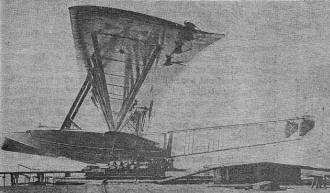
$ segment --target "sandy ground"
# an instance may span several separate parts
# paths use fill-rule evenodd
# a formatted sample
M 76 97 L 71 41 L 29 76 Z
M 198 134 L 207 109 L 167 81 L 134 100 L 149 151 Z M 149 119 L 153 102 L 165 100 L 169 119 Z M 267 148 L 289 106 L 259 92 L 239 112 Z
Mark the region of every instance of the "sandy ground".
M 239 190 L 230 188 L 216 187 L 207 187 L 210 185 L 166 185 L 144 184 L 112 184 L 105 187 L 99 184 L 88 184 L 89 185 L 66 186 L 68 185 L 60 186 L 35 186 L 23 187 L 25 186 L 8 188 L 0 191 L 5 192 L 11 192 L 15 193 L 22 192 L 31 192 L 58 193 L 56 192 L 66 193 L 70 192 L 71 193 L 108 193 L 112 192 L 125 193 L 147 193 L 145 192 L 154 193 L 162 193 L 166 192 L 177 193 L 215 193 L 224 192 L 228 193 L 261 192 L 257 190 Z M 329 192 L 329 188 L 325 189 L 312 190 L 309 186 L 294 186 L 290 187 L 283 187 L 283 189 L 279 191 L 271 191 L 274 192 L 281 192 L 294 193 L 292 192 L 301 193 L 308 193 L 313 192 L 324 193 Z

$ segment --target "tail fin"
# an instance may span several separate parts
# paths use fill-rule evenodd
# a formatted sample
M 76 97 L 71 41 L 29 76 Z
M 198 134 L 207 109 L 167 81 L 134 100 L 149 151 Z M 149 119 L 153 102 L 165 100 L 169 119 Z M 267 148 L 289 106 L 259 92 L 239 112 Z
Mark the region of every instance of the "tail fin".
M 306 135 L 310 130 L 314 128 L 315 124 L 315 122 L 311 116 L 304 115 L 301 119 L 293 120 L 288 120 L 285 129 L 285 137 L 287 138 L 291 136 L 298 131 L 298 134 L 296 135 L 302 136 Z
M 315 124 L 315 123 L 314 119 L 313 121 L 311 117 L 307 116 L 306 115 L 303 119 L 303 120 L 300 125 L 299 134 L 299 136 L 303 136 L 307 134 L 310 130 L 314 128 Z

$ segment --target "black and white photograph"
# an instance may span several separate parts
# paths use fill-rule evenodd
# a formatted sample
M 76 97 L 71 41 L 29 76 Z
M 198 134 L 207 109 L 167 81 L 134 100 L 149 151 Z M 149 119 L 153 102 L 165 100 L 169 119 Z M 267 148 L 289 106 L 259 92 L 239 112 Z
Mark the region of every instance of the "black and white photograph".
M 0 129 L 0 192 L 9 193 L 220 193 L 250 193 L 267 191 L 289 193 L 330 193 L 330 1 L 263 1 L 259 0 L 237 1 L 161 1 L 143 0 L 135 1 L 91 0 L 3 0 L 1 4 L 1 30 Z

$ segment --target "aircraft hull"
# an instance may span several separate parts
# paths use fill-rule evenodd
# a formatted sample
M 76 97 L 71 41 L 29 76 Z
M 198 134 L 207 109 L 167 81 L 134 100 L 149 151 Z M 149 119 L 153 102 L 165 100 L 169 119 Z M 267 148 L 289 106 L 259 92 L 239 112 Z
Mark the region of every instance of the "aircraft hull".
M 3 150 L 8 151 L 56 157 L 66 157 L 70 159 L 88 163 L 107 163 L 112 160 L 143 159 L 152 159 L 166 157 L 166 152 L 164 149 L 157 147 L 157 143 L 141 137 L 126 133 L 120 132 L 94 133 L 96 132 L 67 131 L 53 130 L 30 130 L 26 132 L 15 132 L 10 136 L 6 137 L 2 147 Z

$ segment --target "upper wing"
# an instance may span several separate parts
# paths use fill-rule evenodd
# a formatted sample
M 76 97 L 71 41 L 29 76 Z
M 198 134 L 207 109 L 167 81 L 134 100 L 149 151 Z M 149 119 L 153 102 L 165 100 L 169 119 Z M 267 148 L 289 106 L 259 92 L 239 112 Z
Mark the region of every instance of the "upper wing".
M 163 85 L 178 73 L 186 67 L 174 64 L 183 64 L 191 60 L 194 55 L 210 44 L 224 37 L 224 35 L 205 32 L 196 29 L 188 25 L 185 26 L 162 19 L 134 12 L 111 8 L 91 6 L 78 6 L 69 8 L 75 45 L 79 62 L 84 64 L 92 78 L 92 85 L 93 101 L 97 103 L 100 107 L 110 130 L 118 130 L 122 125 L 135 103 L 138 101 L 140 106 L 145 100 L 147 93 L 159 93 Z M 147 75 L 152 72 L 153 75 Z

